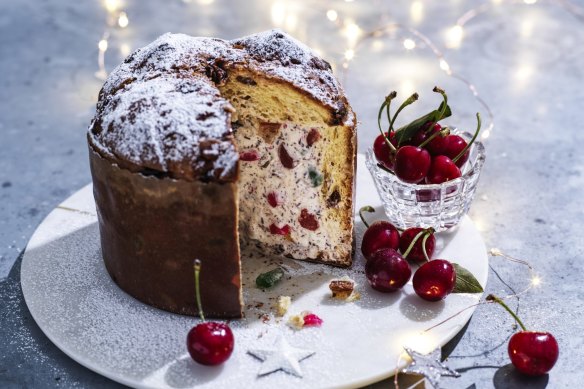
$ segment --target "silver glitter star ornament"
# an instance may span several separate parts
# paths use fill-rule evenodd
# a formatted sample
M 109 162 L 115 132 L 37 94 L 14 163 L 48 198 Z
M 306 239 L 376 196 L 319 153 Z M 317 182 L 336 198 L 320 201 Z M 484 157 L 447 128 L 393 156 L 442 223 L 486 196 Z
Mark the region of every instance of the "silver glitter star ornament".
M 262 376 L 281 370 L 287 373 L 302 377 L 302 371 L 299 362 L 315 354 L 315 352 L 313 351 L 294 347 L 290 345 L 282 335 L 280 335 L 272 348 L 256 349 L 249 350 L 248 353 L 263 361 L 263 362 L 258 372 L 258 376 Z
M 441 377 L 445 376 L 452 377 L 460 377 L 460 374 L 456 371 L 451 369 L 440 361 L 441 354 L 440 352 L 440 348 L 437 348 L 430 353 L 426 355 L 417 352 L 404 346 L 404 349 L 412 360 L 411 364 L 402 370 L 402 373 L 410 373 L 423 375 L 432 386 L 434 389 L 438 389 Z

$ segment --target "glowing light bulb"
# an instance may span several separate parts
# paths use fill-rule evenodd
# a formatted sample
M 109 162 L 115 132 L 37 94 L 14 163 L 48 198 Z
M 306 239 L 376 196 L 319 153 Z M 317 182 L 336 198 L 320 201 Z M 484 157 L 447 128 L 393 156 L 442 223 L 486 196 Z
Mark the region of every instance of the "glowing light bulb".
M 347 40 L 350 47 L 353 47 L 356 43 L 361 33 L 361 29 L 357 24 L 350 20 L 346 20 L 343 32 Z
M 483 131 L 481 136 L 483 140 L 484 139 L 488 139 L 490 135 L 490 130 L 487 130 Z
M 502 254 L 502 252 L 497 248 L 491 248 L 491 250 L 489 252 L 490 255 L 493 256 L 501 256 Z
M 329 20 L 333 22 L 337 20 L 338 19 L 338 15 L 337 11 L 331 9 L 327 11 L 326 15 Z
M 533 32 L 534 25 L 533 20 L 532 20 L 526 19 L 528 20 L 523 20 L 520 25 L 520 33 L 522 37 L 527 38 L 531 37 L 531 36 Z
M 118 0 L 104 0 L 104 6 L 108 12 L 113 13 L 117 11 L 120 7 L 120 1 Z
M 531 284 L 535 287 L 539 286 L 541 283 L 541 278 L 538 276 L 534 276 L 531 280 Z
M 525 64 L 518 67 L 515 73 L 515 77 L 518 81 L 523 82 L 527 80 L 533 75 L 534 71 L 533 67 L 530 65 Z
M 285 19 L 285 28 L 288 30 L 292 31 L 296 29 L 298 20 L 297 16 L 293 14 L 288 14 Z
M 407 347 L 423 354 L 426 354 L 431 352 L 436 348 L 437 344 L 437 339 L 429 332 L 416 332 L 414 333 L 406 334 L 398 338 L 398 344 L 402 347 Z
M 271 10 L 271 15 L 272 21 L 275 25 L 279 26 L 283 24 L 286 18 L 286 7 L 284 3 L 280 2 L 276 2 L 272 5 Z
M 424 8 L 423 3 L 419 0 L 415 0 L 417 1 L 413 1 L 410 7 L 410 16 L 412 20 L 416 23 L 420 22 L 423 18 L 423 12 Z
M 130 45 L 126 43 L 122 43 L 120 46 L 120 52 L 122 56 L 127 57 L 131 52 L 131 47 Z
M 101 52 L 105 52 L 108 48 L 108 41 L 105 39 L 101 39 L 98 43 L 98 47 Z
M 344 56 L 347 61 L 353 60 L 355 53 L 353 49 L 349 49 L 345 51 Z
M 213 0 L 198 0 L 198 3 L 202 5 L 209 5 L 213 3 L 215 1 Z
M 451 70 L 449 65 L 446 60 L 442 59 L 440 59 L 439 65 L 441 69 L 447 73 L 447 74 L 451 74 Z
M 118 23 L 119 27 L 124 28 L 128 26 L 129 22 L 129 20 L 126 13 L 121 11 L 118 17 Z
M 416 46 L 416 44 L 414 40 L 407 38 L 409 39 L 405 39 L 403 42 L 404 47 L 408 50 L 411 50 L 415 48 Z
M 399 95 L 405 96 L 409 96 L 415 92 L 415 86 L 412 80 L 406 79 L 404 79 L 400 82 L 399 87 Z
M 447 35 L 447 41 L 446 43 L 448 48 L 456 48 L 460 47 L 464 35 L 464 31 L 462 26 L 460 25 L 456 25 L 454 26 L 448 30 Z
M 538 1 L 536 0 L 524 0 L 524 3 L 529 5 L 534 4 Z
M 383 40 L 377 39 L 373 41 L 372 45 L 372 49 L 377 52 L 382 50 L 384 46 Z

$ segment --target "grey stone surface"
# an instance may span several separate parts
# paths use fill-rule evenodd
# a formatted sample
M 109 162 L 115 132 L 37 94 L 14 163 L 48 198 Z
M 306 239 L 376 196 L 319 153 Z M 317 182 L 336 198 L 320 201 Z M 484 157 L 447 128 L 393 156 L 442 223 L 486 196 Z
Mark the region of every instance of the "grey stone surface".
M 498 306 L 480 306 L 466 329 L 442 350 L 450 355 L 447 362 L 462 373 L 461 379 L 444 379 L 444 387 L 469 388 L 577 388 L 584 379 L 582 368 L 584 294 L 582 288 L 584 242 L 581 238 L 584 212 L 584 156 L 581 152 L 584 97 L 584 14 L 581 2 L 541 1 L 531 5 L 510 1 L 359 1 L 279 1 L 288 10 L 283 19 L 271 0 L 198 2 L 127 0 L 124 7 L 131 21 L 128 29 L 111 29 L 106 61 L 108 70 L 121 61 L 124 44 L 136 49 L 166 31 L 230 38 L 279 25 L 324 53 L 339 69 L 348 41 L 325 16 L 326 10 L 335 7 L 341 17 L 349 16 L 365 31 L 396 22 L 419 29 L 442 51 L 455 75 L 470 80 L 493 111 L 495 126 L 487 142 L 487 162 L 471 214 L 489 247 L 497 247 L 509 254 L 530 260 L 542 279 L 542 285 L 512 302 L 529 328 L 552 331 L 560 345 L 560 360 L 548 376 L 530 380 L 520 376 L 510 367 L 505 343 L 513 332 L 512 321 Z M 90 181 L 84 133 L 91 117 L 101 81 L 94 76 L 97 69 L 97 43 L 106 28 L 108 16 L 101 1 L 24 0 L 0 2 L 0 280 L 0 388 L 46 387 L 114 387 L 118 385 L 78 365 L 61 352 L 39 331 L 25 306 L 19 284 L 19 258 L 36 226 L 59 202 Z M 368 41 L 360 46 L 343 79 L 360 120 L 360 151 L 364 151 L 376 134 L 375 115 L 380 99 L 393 88 L 404 94 L 415 89 L 422 93 L 419 110 L 438 100 L 430 91 L 435 83 L 449 90 L 455 113 L 452 123 L 472 130 L 474 111 L 486 112 L 463 82 L 440 71 L 437 59 L 425 43 L 416 38 L 417 48 L 408 53 L 400 41 L 415 36 L 399 28 L 376 43 Z M 529 282 L 527 269 L 499 258 L 492 258 L 488 293 L 509 294 L 507 284 L 518 291 Z M 466 24 L 460 48 L 447 48 L 447 31 L 463 13 L 481 5 L 486 8 Z M 388 387 L 386 382 L 373 387 Z

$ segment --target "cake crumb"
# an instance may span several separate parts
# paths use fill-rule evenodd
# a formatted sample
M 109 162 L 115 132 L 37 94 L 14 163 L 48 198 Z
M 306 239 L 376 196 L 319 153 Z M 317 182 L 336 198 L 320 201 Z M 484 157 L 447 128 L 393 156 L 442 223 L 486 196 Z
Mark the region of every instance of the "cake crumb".
M 281 317 L 282 317 L 286 314 L 288 310 L 291 305 L 291 297 L 289 296 L 279 296 L 277 300 L 276 305 L 277 315 Z
M 303 329 L 304 325 L 304 319 L 302 314 L 298 314 L 290 317 L 288 321 L 288 325 L 293 328 L 297 330 Z
M 356 285 L 355 281 L 348 277 L 349 276 L 345 276 L 339 279 L 333 279 L 329 284 L 329 288 L 332 293 L 332 298 L 342 300 L 348 301 L 349 302 L 357 300 L 360 298 L 360 294 L 355 290 Z

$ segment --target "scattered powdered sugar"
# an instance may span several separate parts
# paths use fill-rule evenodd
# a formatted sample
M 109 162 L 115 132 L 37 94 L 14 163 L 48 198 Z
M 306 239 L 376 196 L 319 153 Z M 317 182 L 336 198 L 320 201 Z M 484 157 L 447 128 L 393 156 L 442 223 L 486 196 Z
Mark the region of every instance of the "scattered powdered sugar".
M 134 52 L 110 74 L 100 93 L 96 115 L 89 129 L 89 137 L 93 147 L 101 154 L 119 162 L 121 166 L 137 170 L 146 168 L 178 178 L 195 179 L 199 177 L 232 180 L 238 159 L 231 139 L 230 118 L 231 106 L 220 94 L 215 84 L 223 82 L 232 68 L 245 68 L 290 83 L 331 109 L 339 123 L 353 124 L 354 117 L 340 86 L 332 74 L 328 63 L 314 55 L 309 48 L 281 31 L 273 30 L 230 41 L 211 38 L 192 37 L 182 34 L 164 34 L 149 45 Z
M 236 341 L 233 356 L 221 367 L 206 367 L 194 363 L 187 354 L 185 344 L 187 332 L 197 323 L 197 319 L 161 311 L 134 300 L 115 285 L 105 270 L 101 256 L 97 223 L 95 215 L 72 211 L 71 208 L 88 209 L 93 202 L 90 185 L 75 195 L 75 202 L 67 201 L 51 213 L 31 238 L 22 263 L 22 289 L 29 309 L 42 330 L 63 350 L 79 362 L 121 382 L 134 386 L 149 387 L 241 387 L 270 388 L 358 386 L 374 378 L 392 374 L 404 340 L 477 301 L 478 296 L 454 295 L 439 304 L 427 303 L 416 297 L 409 283 L 400 293 L 385 294 L 377 292 L 368 287 L 363 271 L 364 261 L 358 249 L 353 268 L 343 269 L 266 255 L 252 247 L 242 249 L 243 284 L 246 319 L 230 321 Z M 264 377 L 257 377 L 261 362 L 247 353 L 250 348 L 270 347 L 281 332 L 294 347 L 316 350 L 316 354 L 301 362 L 304 378 L 295 377 L 280 371 Z M 453 252 L 461 252 L 460 264 L 471 269 L 478 256 L 472 255 L 481 244 L 478 235 L 469 235 L 463 227 L 459 233 L 449 238 L 444 254 L 451 258 Z M 346 275 L 355 280 L 362 298 L 352 303 L 332 299 L 328 285 L 331 280 Z M 286 325 L 288 317 L 309 310 L 323 319 L 322 327 L 295 331 Z M 285 277 L 279 284 L 268 290 L 258 289 L 255 285 L 256 276 L 281 265 L 285 270 Z M 468 310 L 448 324 L 432 331 L 437 339 L 443 339 L 462 326 L 472 312 Z M 281 295 L 291 296 L 292 304 L 285 317 L 276 317 L 274 305 Z M 374 192 L 363 186 L 360 200 L 372 204 Z M 357 223 L 357 238 L 358 242 L 364 230 L 362 223 Z

